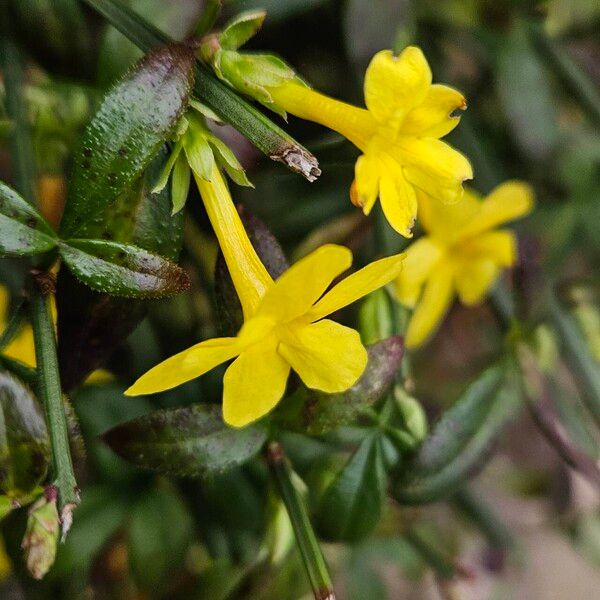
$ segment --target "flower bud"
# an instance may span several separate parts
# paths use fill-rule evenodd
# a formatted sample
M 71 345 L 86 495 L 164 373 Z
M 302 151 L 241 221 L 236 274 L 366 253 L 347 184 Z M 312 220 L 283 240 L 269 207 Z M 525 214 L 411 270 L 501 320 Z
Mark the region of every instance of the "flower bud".
M 52 566 L 55 560 L 59 535 L 59 519 L 56 502 L 57 496 L 55 488 L 50 487 L 42 497 L 32 505 L 29 512 L 26 530 L 21 546 L 23 548 L 28 571 L 36 579 L 42 579 Z

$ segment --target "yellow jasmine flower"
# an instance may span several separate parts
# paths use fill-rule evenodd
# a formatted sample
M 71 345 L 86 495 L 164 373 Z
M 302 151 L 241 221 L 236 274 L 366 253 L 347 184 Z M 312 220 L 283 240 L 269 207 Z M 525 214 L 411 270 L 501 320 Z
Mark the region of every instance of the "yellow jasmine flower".
M 248 238 L 219 169 L 213 164 L 210 182 L 194 172 L 195 178 L 209 217 L 220 245 L 243 309 L 244 323 L 237 336 L 206 340 L 164 361 L 139 378 L 125 394 L 135 395 L 152 393 L 172 388 L 203 374 L 220 364 L 234 358 L 224 377 L 223 408 L 224 421 L 233 426 L 242 427 L 268 413 L 280 400 L 284 394 L 289 373 L 292 368 L 308 387 L 331 393 L 344 391 L 352 386 L 364 371 L 368 356 L 357 331 L 323 318 L 393 280 L 401 270 L 402 255 L 388 257 L 373 263 L 346 278 L 327 292 L 331 282 L 350 267 L 353 255 L 347 248 L 335 245 L 324 245 L 296 263 L 275 281 L 271 278 Z
M 381 51 L 374 56 L 366 72 L 364 87 L 366 109 L 350 105 L 323 95 L 292 80 L 267 89 L 277 107 L 301 118 L 317 122 L 342 134 L 362 151 L 355 167 L 355 179 L 351 188 L 351 200 L 368 215 L 379 196 L 386 217 L 392 227 L 403 236 L 412 237 L 411 229 L 417 214 L 417 189 L 445 202 L 456 202 L 463 196 L 462 182 L 473 177 L 471 165 L 464 156 L 439 139 L 454 129 L 459 122 L 459 117 L 452 115 L 453 111 L 466 108 L 465 99 L 461 93 L 445 85 L 432 84 L 432 73 L 425 57 L 419 48 L 410 46 L 396 56 L 389 50 Z
M 533 192 L 527 184 L 517 181 L 508 181 L 498 186 L 483 201 L 475 192 L 467 190 L 459 204 L 444 205 L 425 195 L 419 197 L 420 220 L 427 234 L 409 246 L 403 270 L 396 281 L 396 290 L 399 301 L 409 307 L 415 309 L 407 330 L 405 341 L 407 347 L 413 348 L 422 344 L 441 321 L 456 294 L 462 303 L 469 306 L 480 303 L 494 284 L 502 269 L 513 265 L 516 260 L 516 240 L 512 231 L 495 227 L 530 213 L 533 206 Z

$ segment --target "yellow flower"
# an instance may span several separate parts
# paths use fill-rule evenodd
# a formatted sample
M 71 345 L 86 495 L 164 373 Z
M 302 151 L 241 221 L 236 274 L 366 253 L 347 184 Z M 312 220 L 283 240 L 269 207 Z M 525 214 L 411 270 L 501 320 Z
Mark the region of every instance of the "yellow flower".
M 410 46 L 396 57 L 390 50 L 381 51 L 374 56 L 366 72 L 364 87 L 366 110 L 330 98 L 292 81 L 268 89 L 275 103 L 281 108 L 299 117 L 317 122 L 341 133 L 363 152 L 355 165 L 355 179 L 351 188 L 351 200 L 368 215 L 379 196 L 387 220 L 396 231 L 407 238 L 412 236 L 411 230 L 417 213 L 417 189 L 445 202 L 457 202 L 462 196 L 462 182 L 472 178 L 472 168 L 467 159 L 440 139 L 457 126 L 460 117 L 452 116 L 454 110 L 467 108 L 463 94 L 447 86 L 432 83 L 432 74 L 426 59 L 419 48 Z
M 32 328 L 29 323 L 25 323 L 19 329 L 16 334 L 8 344 L 0 350 L 1 354 L 7 357 L 20 362 L 31 368 L 36 368 L 36 363 L 35 348 Z M 0 285 L 0 332 L 4 330 L 8 313 L 10 299 L 8 291 L 4 286 Z M 99 384 L 111 381 L 113 378 L 112 374 L 107 371 L 102 369 L 97 369 L 87 378 L 86 383 L 93 384 Z M 57 316 L 55 303 L 51 302 L 51 310 L 53 322 L 56 323 Z
M 201 375 L 222 363 L 235 358 L 224 375 L 223 411 L 224 419 L 231 426 L 242 427 L 268 413 L 282 399 L 290 370 L 294 369 L 308 387 L 331 393 L 343 391 L 352 386 L 364 371 L 367 361 L 367 355 L 357 332 L 324 317 L 393 280 L 400 271 L 403 255 L 389 257 L 375 262 L 347 277 L 327 292 L 330 283 L 351 266 L 352 254 L 347 248 L 335 245 L 324 245 L 296 263 L 274 282 L 251 245 L 220 172 L 214 164 L 211 179 L 206 180 L 194 172 L 198 187 L 221 248 L 243 309 L 244 323 L 237 336 L 204 341 L 164 361 L 142 376 L 125 394 L 132 395 L 153 393 L 174 387 Z
M 444 205 L 425 195 L 419 197 L 420 220 L 427 234 L 409 246 L 403 270 L 395 283 L 398 300 L 405 305 L 415 309 L 409 324 L 405 340 L 406 346 L 412 348 L 421 345 L 441 321 L 456 294 L 462 303 L 470 306 L 481 302 L 496 280 L 502 269 L 514 265 L 516 258 L 516 242 L 514 234 L 508 230 L 495 230 L 497 226 L 527 214 L 533 208 L 533 192 L 527 184 L 517 181 L 508 181 L 497 187 L 483 200 L 474 192 L 466 190 L 461 202 L 451 205 Z

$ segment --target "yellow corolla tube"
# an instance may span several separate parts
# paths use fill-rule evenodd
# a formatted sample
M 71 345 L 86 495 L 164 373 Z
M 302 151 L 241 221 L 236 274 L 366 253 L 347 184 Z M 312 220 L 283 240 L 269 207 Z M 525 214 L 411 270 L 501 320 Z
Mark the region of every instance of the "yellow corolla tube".
M 323 95 L 292 80 L 267 88 L 275 104 L 284 110 L 301 118 L 319 123 L 342 134 L 363 152 L 355 166 L 355 178 L 351 188 L 351 200 L 368 215 L 378 197 L 388 222 L 401 235 L 409 238 L 417 213 L 417 191 L 423 192 L 443 202 L 452 203 L 461 199 L 463 192 L 462 184 L 473 177 L 471 165 L 463 155 L 440 140 L 458 125 L 460 118 L 453 114 L 456 109 L 466 109 L 466 101 L 461 93 L 448 86 L 432 83 L 432 73 L 425 57 L 419 48 L 410 46 L 396 56 L 389 50 L 381 51 L 374 56 L 366 72 L 364 87 L 366 109 L 353 106 Z
M 344 391 L 355 383 L 366 367 L 367 354 L 356 331 L 324 317 L 395 279 L 401 270 L 403 255 L 397 255 L 379 260 L 350 275 L 328 290 L 333 280 L 351 266 L 352 254 L 347 248 L 336 245 L 322 246 L 293 265 L 275 281 L 270 277 L 255 251 L 243 227 L 220 171 L 215 164 L 210 182 L 195 174 L 199 189 L 243 308 L 244 323 L 236 337 L 206 340 L 164 361 L 145 374 L 126 391 L 128 395 L 148 394 L 172 388 L 203 374 L 220 364 L 234 358 L 224 375 L 223 408 L 224 421 L 233 426 L 242 427 L 260 418 L 270 411 L 283 397 L 289 373 L 292 368 L 308 387 L 331 393 Z
M 534 208 L 533 192 L 528 184 L 517 181 L 507 181 L 496 188 L 483 200 L 475 192 L 467 190 L 461 202 L 453 205 L 444 205 L 432 198 L 424 195 L 419 198 L 420 219 L 426 235 L 410 245 L 407 250 L 404 268 L 396 281 L 396 291 L 399 301 L 414 310 L 407 331 L 405 341 L 407 347 L 414 348 L 423 344 L 443 319 L 455 296 L 464 304 L 470 306 L 480 303 L 491 289 L 503 269 L 514 265 L 517 257 L 516 238 L 510 230 L 496 228 L 527 214 Z

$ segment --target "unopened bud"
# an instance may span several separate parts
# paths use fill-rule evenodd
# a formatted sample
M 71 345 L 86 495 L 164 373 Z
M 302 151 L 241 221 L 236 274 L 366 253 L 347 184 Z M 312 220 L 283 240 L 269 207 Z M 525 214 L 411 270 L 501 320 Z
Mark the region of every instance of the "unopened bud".
M 33 504 L 29 511 L 26 531 L 21 546 L 24 551 L 27 568 L 32 577 L 36 579 L 42 579 L 52 566 L 55 560 L 59 535 L 59 518 L 56 501 L 57 496 L 55 487 L 49 487 L 41 498 Z
M 398 409 L 402 417 L 406 431 L 412 436 L 416 443 L 422 442 L 425 438 L 428 432 L 428 424 L 427 417 L 420 402 L 416 399 L 408 394 L 402 386 L 397 385 L 394 389 L 394 398 Z

